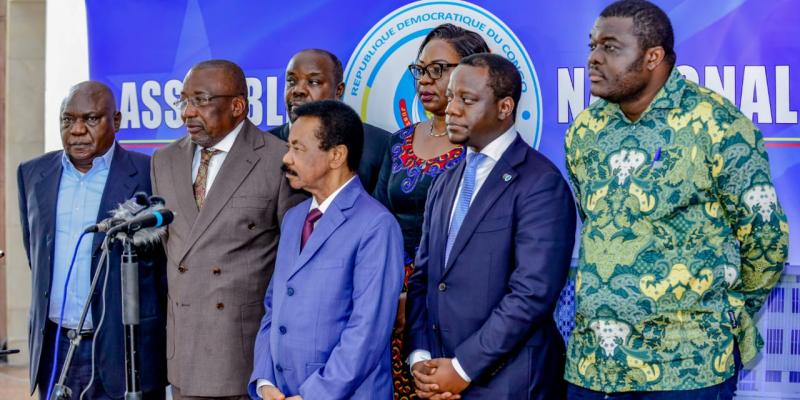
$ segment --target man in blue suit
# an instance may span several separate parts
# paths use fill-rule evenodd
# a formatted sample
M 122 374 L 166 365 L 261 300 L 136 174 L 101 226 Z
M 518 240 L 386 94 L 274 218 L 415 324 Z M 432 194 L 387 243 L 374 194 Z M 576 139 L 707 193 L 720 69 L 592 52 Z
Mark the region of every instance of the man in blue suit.
M 514 122 L 521 91 L 521 78 L 513 64 L 500 56 L 482 53 L 464 58 L 449 79 L 446 123 L 450 141 L 468 146 L 466 162 L 442 174 L 431 187 L 426 205 L 421 244 L 418 250 L 415 269 L 408 283 L 407 315 L 409 359 L 418 395 L 423 398 L 507 399 L 558 399 L 564 397 L 564 344 L 553 320 L 553 311 L 567 276 L 574 241 L 575 209 L 567 184 L 553 164 L 523 141 L 514 129 Z
M 61 314 L 61 305 L 68 268 L 79 237 L 84 228 L 108 217 L 111 211 L 138 192 L 150 193 L 149 156 L 127 151 L 115 143 L 115 132 L 119 129 L 120 119 L 111 90 L 101 83 L 89 81 L 73 86 L 61 106 L 60 122 L 63 151 L 54 151 L 21 164 L 18 170 L 19 203 L 24 243 L 32 273 L 32 297 L 30 314 L 29 359 L 31 394 L 38 385 L 40 398 L 45 398 L 50 380 L 55 340 L 60 340 L 57 367 L 59 372 L 69 345 L 66 332 L 77 327 L 81 311 L 88 294 L 91 280 L 100 258 L 103 234 L 89 235 L 81 242 L 66 292 L 67 297 L 61 332 L 57 327 Z M 95 382 L 88 389 L 86 399 L 122 399 L 125 389 L 124 336 L 121 313 L 120 266 L 121 246 L 117 244 L 109 256 L 111 263 L 109 277 L 102 276 L 91 304 L 91 311 L 80 334 L 83 338 L 74 356 L 66 384 L 72 391 L 75 400 L 93 377 Z M 164 398 L 166 381 L 165 332 L 165 313 L 166 289 L 163 251 L 159 248 L 138 252 L 140 315 L 137 349 L 141 384 L 145 399 Z M 92 376 L 91 348 L 94 344 L 96 361 Z M 104 304 L 100 295 L 103 281 L 107 282 Z M 102 329 L 97 331 L 104 305 L 105 312 Z
M 358 115 L 342 102 L 326 100 L 305 104 L 295 110 L 297 118 L 292 125 L 288 139 L 289 150 L 283 159 L 288 180 L 293 188 L 306 190 L 313 197 L 289 210 L 284 217 L 274 274 L 264 300 L 265 312 L 255 345 L 254 367 L 249 388 L 252 397 L 267 399 L 373 399 L 388 400 L 392 398 L 390 338 L 403 278 L 403 256 L 401 231 L 394 217 L 365 191 L 356 173 L 363 148 L 363 127 Z

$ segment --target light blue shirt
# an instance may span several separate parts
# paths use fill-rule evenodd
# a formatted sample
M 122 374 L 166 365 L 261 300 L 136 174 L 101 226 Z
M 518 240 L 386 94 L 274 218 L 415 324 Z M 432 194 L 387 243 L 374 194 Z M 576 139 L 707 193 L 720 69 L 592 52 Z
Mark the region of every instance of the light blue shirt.
M 102 156 L 94 159 L 90 171 L 83 173 L 77 170 L 65 152 L 62 158 L 63 169 L 58 193 L 55 238 L 54 259 L 52 269 L 51 292 L 49 311 L 49 319 L 58 324 L 64 292 L 64 285 L 74 250 L 80 236 L 85 228 L 97 222 L 99 208 L 111 165 L 115 144 L 110 149 Z M 81 312 L 91 285 L 92 242 L 94 237 L 90 234 L 84 237 L 79 248 L 70 278 L 62 326 L 68 328 L 77 328 Z M 94 328 L 90 312 L 82 328 L 85 330 Z

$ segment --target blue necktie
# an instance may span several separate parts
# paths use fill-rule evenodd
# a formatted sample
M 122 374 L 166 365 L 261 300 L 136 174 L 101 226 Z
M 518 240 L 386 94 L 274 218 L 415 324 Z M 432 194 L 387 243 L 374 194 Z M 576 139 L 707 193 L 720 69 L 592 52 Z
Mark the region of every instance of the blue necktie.
M 475 187 L 476 173 L 479 166 L 486 157 L 484 154 L 475 152 L 468 155 L 467 160 L 467 164 L 465 169 L 463 182 L 454 213 L 451 222 L 446 245 L 445 261 L 445 265 L 447 265 L 452 247 L 460 228 L 467 213 L 471 202 Z

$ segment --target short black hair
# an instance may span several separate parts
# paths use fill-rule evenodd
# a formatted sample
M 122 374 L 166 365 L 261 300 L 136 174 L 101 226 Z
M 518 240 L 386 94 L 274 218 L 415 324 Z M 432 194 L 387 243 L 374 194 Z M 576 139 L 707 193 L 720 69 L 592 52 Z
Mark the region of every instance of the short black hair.
M 311 49 L 306 49 L 299 52 L 297 54 L 308 52 L 313 53 L 327 57 L 331 62 L 333 66 L 333 73 L 335 81 L 333 85 L 337 85 L 343 82 L 343 66 L 341 60 L 334 54 L 329 51 L 323 49 L 315 48 L 309 48 Z
M 229 60 L 217 59 L 202 61 L 191 68 L 192 70 L 213 69 L 221 69 L 231 81 L 233 85 L 234 95 L 241 95 L 247 103 L 248 98 L 248 89 L 245 75 L 243 69 L 237 64 Z
M 676 54 L 674 50 L 674 33 L 670 19 L 663 10 L 651 2 L 644 0 L 619 0 L 609 5 L 601 12 L 600 17 L 605 18 L 615 17 L 626 18 L 632 18 L 634 33 L 642 50 L 660 46 L 665 50 L 665 59 L 670 66 L 674 66 L 676 61 Z
M 511 97 L 514 102 L 514 107 L 512 115 L 514 121 L 521 96 L 522 86 L 522 78 L 516 66 L 504 57 L 496 54 L 482 53 L 477 53 L 469 56 L 461 60 L 460 64 L 469 66 L 487 68 L 489 75 L 489 86 L 498 100 L 507 97 Z
M 443 40 L 452 45 L 461 58 L 478 53 L 489 53 L 490 49 L 482 37 L 478 33 L 468 30 L 462 28 L 449 23 L 445 23 L 436 27 L 428 33 L 419 47 L 417 56 L 418 58 L 425 46 L 431 41 L 435 39 Z
M 315 133 L 320 142 L 320 149 L 327 151 L 338 145 L 344 145 L 348 148 L 347 164 L 350 170 L 354 172 L 358 170 L 363 149 L 364 139 L 363 125 L 357 113 L 349 106 L 341 101 L 331 100 L 323 100 L 306 103 L 294 110 L 298 118 L 303 117 L 318 117 L 320 129 Z

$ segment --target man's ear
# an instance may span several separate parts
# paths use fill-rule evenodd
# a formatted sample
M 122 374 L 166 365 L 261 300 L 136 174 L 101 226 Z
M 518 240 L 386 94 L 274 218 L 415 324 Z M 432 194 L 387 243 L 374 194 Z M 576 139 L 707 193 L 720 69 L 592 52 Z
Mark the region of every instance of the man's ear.
M 498 119 L 503 120 L 513 116 L 514 108 L 514 100 L 509 96 L 499 100 L 497 104 L 498 112 Z
M 247 112 L 247 105 L 245 99 L 242 97 L 238 96 L 234 97 L 231 103 L 232 111 L 233 116 L 237 118 Z
M 656 46 L 648 49 L 645 52 L 645 65 L 648 70 L 651 71 L 655 70 L 663 61 L 665 57 L 665 52 L 664 48 L 660 46 Z
M 347 162 L 348 150 L 347 146 L 341 144 L 333 147 L 329 152 L 329 161 L 331 169 L 336 169 L 340 168 L 344 165 L 346 166 Z
M 345 86 L 344 82 L 340 82 L 336 87 L 336 91 L 335 93 L 336 99 L 341 100 L 343 96 L 345 88 Z

